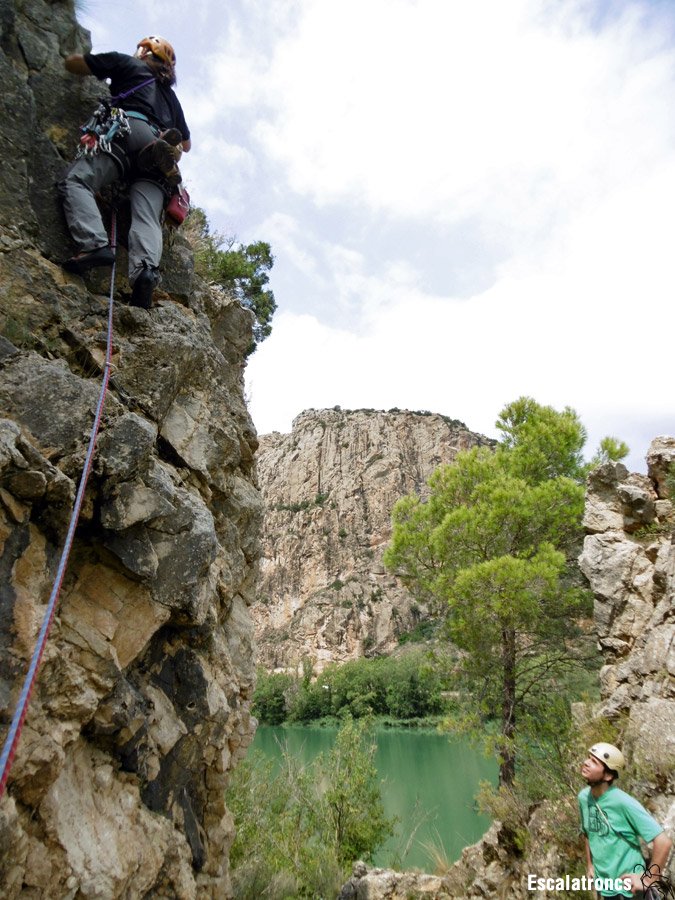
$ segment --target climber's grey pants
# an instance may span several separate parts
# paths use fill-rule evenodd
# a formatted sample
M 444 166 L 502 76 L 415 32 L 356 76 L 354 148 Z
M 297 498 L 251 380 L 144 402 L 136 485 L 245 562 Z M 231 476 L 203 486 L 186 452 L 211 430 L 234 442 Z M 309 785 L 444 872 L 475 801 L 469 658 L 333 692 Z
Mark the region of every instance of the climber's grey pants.
M 70 167 L 58 186 L 68 227 L 79 251 L 88 251 L 106 245 L 109 241 L 95 197 L 96 193 L 120 179 L 120 167 L 109 154 L 99 152 L 95 156 L 76 160 Z M 131 223 L 128 239 L 129 280 L 132 285 L 143 267 L 158 268 L 162 253 L 162 237 L 161 218 L 165 197 L 162 189 L 156 182 L 140 179 L 133 181 L 130 187 Z M 130 119 L 131 133 L 123 139 L 126 151 L 132 160 L 138 151 L 157 136 L 148 124 L 140 120 Z

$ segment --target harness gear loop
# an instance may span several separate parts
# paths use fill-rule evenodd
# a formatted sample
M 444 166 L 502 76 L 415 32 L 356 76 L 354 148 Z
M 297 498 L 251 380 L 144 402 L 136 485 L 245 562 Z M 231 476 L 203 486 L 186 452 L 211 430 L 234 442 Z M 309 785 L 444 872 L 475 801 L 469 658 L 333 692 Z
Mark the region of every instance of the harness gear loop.
M 126 112 L 118 107 L 111 108 L 105 103 L 101 103 L 88 122 L 80 128 L 84 135 L 80 139 L 80 144 L 75 158 L 91 157 L 100 151 L 110 153 L 112 140 L 117 136 L 121 137 L 130 133 L 130 126 Z
M 130 133 L 129 117 L 138 118 L 148 121 L 147 117 L 141 113 L 127 111 L 113 104 L 125 99 L 137 91 L 155 82 L 156 78 L 152 76 L 129 90 L 110 98 L 100 98 L 99 105 L 90 118 L 79 130 L 83 133 L 75 158 L 90 157 L 100 151 L 110 153 L 112 140 Z
M 53 621 L 80 514 L 88 479 L 90 473 L 112 366 L 113 297 L 116 267 L 117 226 L 115 208 L 112 212 L 110 245 L 116 258 L 113 262 L 108 303 L 106 354 L 103 376 L 86 456 L 67 533 L 54 582 L 30 663 L 0 757 L 0 800 L 4 793 L 8 777 L 18 744 L 42 658 Z

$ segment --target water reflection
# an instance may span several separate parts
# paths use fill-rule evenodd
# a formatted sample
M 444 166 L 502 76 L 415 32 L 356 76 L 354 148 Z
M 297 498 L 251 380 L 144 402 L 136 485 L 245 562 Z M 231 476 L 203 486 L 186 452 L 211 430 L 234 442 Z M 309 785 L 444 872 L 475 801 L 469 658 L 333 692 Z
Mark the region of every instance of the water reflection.
M 441 845 L 446 857 L 451 862 L 459 858 L 462 849 L 480 838 L 490 824 L 490 819 L 476 811 L 474 798 L 481 779 L 496 783 L 498 770 L 495 761 L 484 757 L 479 750 L 465 740 L 435 733 L 414 730 L 382 729 L 377 732 L 376 766 L 383 782 L 382 793 L 386 814 L 400 818 L 397 833 L 376 855 L 375 862 L 381 866 L 393 865 L 402 857 L 403 867 L 434 871 L 427 845 Z M 332 728 L 276 727 L 260 726 L 252 746 L 277 760 L 280 752 L 278 741 L 286 741 L 293 756 L 307 763 L 332 746 L 336 731 Z M 410 840 L 412 830 L 417 826 L 414 837 Z

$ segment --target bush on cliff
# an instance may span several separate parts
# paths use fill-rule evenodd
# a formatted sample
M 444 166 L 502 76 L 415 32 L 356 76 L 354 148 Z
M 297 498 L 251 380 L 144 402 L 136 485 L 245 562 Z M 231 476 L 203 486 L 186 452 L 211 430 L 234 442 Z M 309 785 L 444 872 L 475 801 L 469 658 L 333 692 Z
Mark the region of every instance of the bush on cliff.
M 194 251 L 196 272 L 204 278 L 233 290 L 240 302 L 254 313 L 253 340 L 247 353 L 253 352 L 260 343 L 272 333 L 271 321 L 277 307 L 273 291 L 267 287 L 269 280 L 268 272 L 273 268 L 274 260 L 269 243 L 258 241 L 247 245 L 237 244 L 235 238 L 228 238 L 216 232 L 212 232 L 204 211 L 195 207 L 187 219 L 185 231 Z

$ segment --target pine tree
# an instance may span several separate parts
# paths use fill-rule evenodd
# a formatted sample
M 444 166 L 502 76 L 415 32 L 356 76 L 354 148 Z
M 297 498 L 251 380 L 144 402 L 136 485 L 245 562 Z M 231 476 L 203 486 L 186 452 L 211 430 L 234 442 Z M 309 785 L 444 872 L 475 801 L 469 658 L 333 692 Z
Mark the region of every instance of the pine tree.
M 471 687 L 473 722 L 481 728 L 487 718 L 499 721 L 500 784 L 514 782 L 519 716 L 533 716 L 560 673 L 575 662 L 574 644 L 580 633 L 577 620 L 589 610 L 589 594 L 580 586 L 571 563 L 579 547 L 584 500 L 584 480 L 588 469 L 581 454 L 587 435 L 575 412 L 568 408 L 560 412 L 522 397 L 502 410 L 497 425 L 503 436 L 495 451 L 482 447 L 459 453 L 453 464 L 440 467 L 429 480 L 430 497 L 425 503 L 413 495 L 400 500 L 393 511 L 393 538 L 384 562 L 401 576 L 413 592 L 427 601 L 447 620 L 448 636 L 465 653 L 460 668 Z M 604 445 L 605 452 L 621 453 L 624 447 Z

